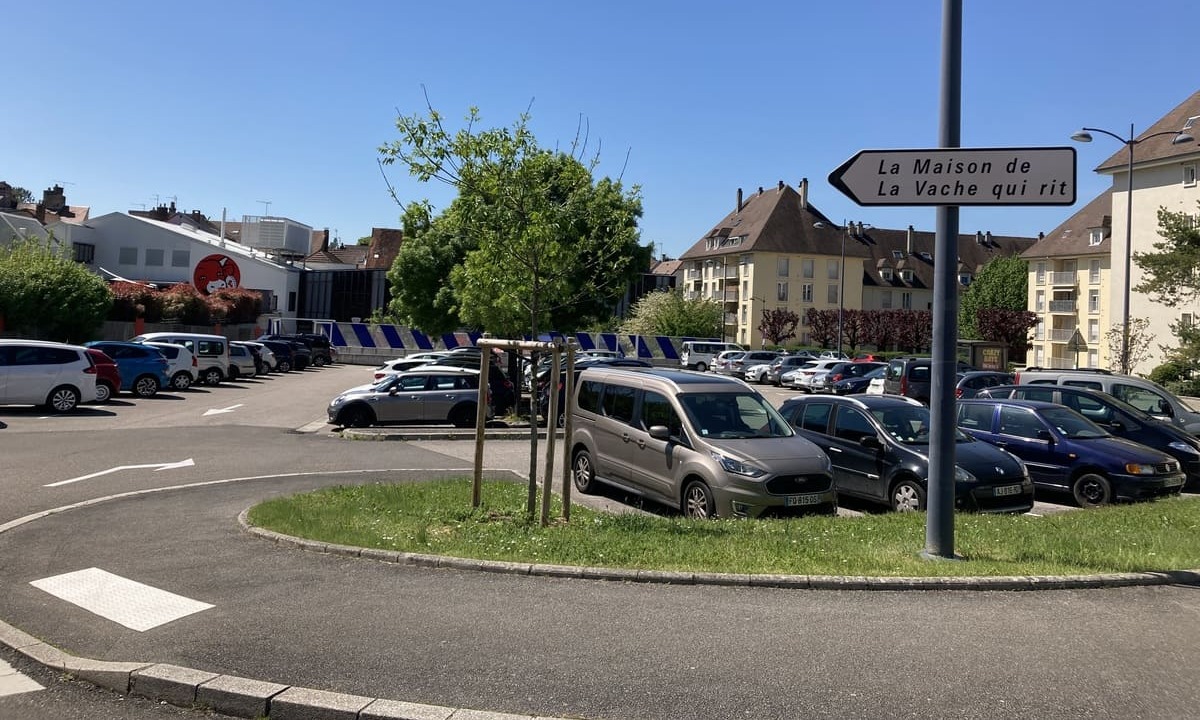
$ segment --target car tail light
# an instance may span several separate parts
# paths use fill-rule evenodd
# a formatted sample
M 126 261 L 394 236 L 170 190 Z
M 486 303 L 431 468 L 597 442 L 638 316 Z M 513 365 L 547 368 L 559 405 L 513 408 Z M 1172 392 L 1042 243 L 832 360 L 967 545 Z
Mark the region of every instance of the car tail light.
M 191 363 L 193 368 L 198 366 L 198 361 L 195 355 L 193 355 Z
M 961 398 L 963 394 L 963 389 L 960 387 L 956 387 L 955 392 L 956 399 L 957 398 Z
M 901 395 L 905 395 L 907 392 L 907 377 L 902 375 L 900 381 L 899 390 Z

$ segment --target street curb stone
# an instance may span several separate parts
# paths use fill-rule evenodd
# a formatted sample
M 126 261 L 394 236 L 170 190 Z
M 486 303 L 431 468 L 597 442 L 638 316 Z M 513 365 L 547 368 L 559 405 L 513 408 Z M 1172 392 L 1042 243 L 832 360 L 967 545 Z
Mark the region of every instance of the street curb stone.
M 286 685 L 227 675 L 222 675 L 198 686 L 196 693 L 196 702 L 217 712 L 237 717 L 256 718 L 269 716 L 271 699 L 288 689 Z
M 291 687 L 272 698 L 270 709 L 270 720 L 357 720 L 359 712 L 369 706 L 375 699 L 362 696 L 344 694 L 299 687 Z
M 168 664 L 159 663 L 131 672 L 129 693 L 155 700 L 162 700 L 176 706 L 189 707 L 195 705 L 198 686 L 217 678 L 219 674 Z

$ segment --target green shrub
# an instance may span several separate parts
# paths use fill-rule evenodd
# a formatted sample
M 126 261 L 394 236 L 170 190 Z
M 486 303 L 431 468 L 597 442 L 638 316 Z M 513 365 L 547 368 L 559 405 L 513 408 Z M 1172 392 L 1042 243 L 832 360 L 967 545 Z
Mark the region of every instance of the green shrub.
M 1152 381 L 1164 386 L 1184 380 L 1187 374 L 1186 368 L 1177 363 L 1172 362 L 1168 362 L 1155 367 L 1147 377 Z

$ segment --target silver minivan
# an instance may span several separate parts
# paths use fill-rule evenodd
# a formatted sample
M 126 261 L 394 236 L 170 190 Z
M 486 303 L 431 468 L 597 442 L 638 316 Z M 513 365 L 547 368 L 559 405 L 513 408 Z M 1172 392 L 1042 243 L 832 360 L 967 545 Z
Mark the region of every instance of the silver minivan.
M 574 486 L 582 493 L 594 492 L 598 482 L 611 485 L 680 510 L 687 517 L 773 517 L 815 512 L 834 514 L 838 508 L 829 459 L 816 445 L 798 435 L 767 400 L 747 383 L 733 378 L 666 369 L 588 368 L 580 374 L 571 410 L 573 427 L 570 448 Z
M 1015 384 L 1049 384 L 1087 388 L 1109 394 L 1159 419 L 1167 421 L 1191 435 L 1200 436 L 1200 414 L 1176 396 L 1158 384 L 1144 378 L 1113 373 L 1103 370 L 1047 370 L 1040 368 L 1028 368 L 1015 373 Z

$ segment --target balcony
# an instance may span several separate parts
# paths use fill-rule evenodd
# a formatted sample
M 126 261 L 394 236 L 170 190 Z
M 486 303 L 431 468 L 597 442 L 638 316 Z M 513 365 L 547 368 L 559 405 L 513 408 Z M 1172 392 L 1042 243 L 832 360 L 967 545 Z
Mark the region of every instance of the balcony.
M 718 274 L 719 277 L 723 277 L 725 279 L 736 279 L 740 277 L 739 266 L 735 265 L 725 267 L 723 273 Z
M 1071 272 L 1052 272 L 1048 273 L 1049 282 L 1051 285 L 1064 286 L 1075 286 L 1077 283 L 1077 273 L 1073 271 Z
M 724 313 L 724 325 L 729 326 L 737 326 L 738 322 L 737 313 Z
M 725 289 L 723 292 L 723 299 L 725 303 L 737 303 L 739 299 L 739 291 L 735 288 L 730 289 Z
M 1076 328 L 1062 329 L 1055 328 L 1049 331 L 1051 341 L 1056 342 L 1068 342 L 1076 331 Z
M 1074 314 L 1077 309 L 1077 304 L 1076 300 L 1051 300 L 1048 304 L 1049 313 L 1067 313 Z
M 1048 367 L 1052 369 L 1076 369 L 1078 364 L 1076 360 L 1058 357 L 1049 357 Z

